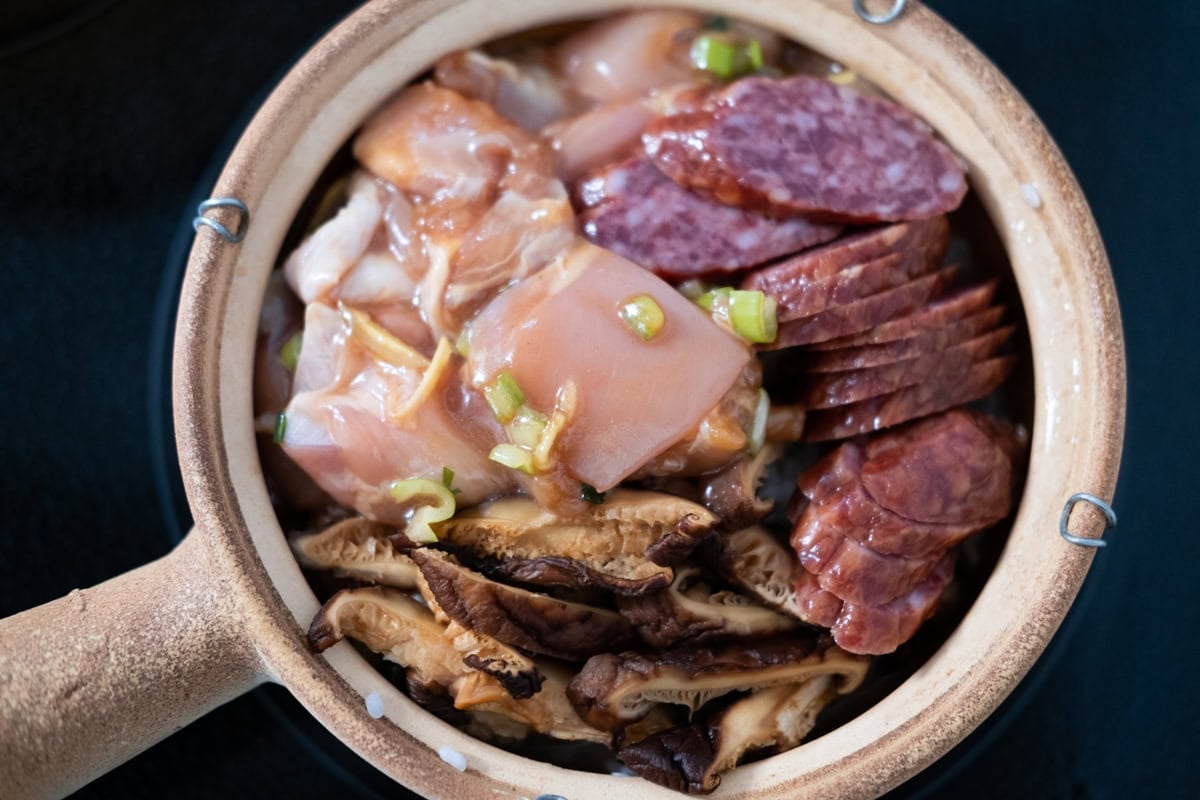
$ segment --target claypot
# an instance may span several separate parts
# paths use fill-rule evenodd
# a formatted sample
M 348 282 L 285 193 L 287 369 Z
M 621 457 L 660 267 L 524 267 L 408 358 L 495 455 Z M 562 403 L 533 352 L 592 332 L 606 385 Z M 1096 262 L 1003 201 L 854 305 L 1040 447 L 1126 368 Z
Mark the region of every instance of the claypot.
M 358 11 L 319 43 L 287 76 L 254 118 L 218 180 L 213 196 L 240 198 L 252 212 L 244 240 L 235 244 L 201 226 L 190 255 L 175 336 L 174 403 L 179 455 L 196 527 L 172 554 L 137 570 L 0 622 L 0 791 L 9 798 L 66 794 L 226 701 L 265 681 L 279 682 L 348 746 L 394 779 L 429 798 L 534 797 L 549 791 L 574 800 L 606 798 L 634 789 L 643 798 L 679 797 L 647 782 L 571 771 L 522 758 L 477 741 L 418 708 L 344 642 L 319 656 L 309 652 L 304 633 L 319 605 L 290 552 L 267 495 L 254 443 L 251 380 L 258 307 L 286 231 L 323 166 L 375 107 L 444 52 L 553 20 L 603 13 L 629 4 L 612 0 L 582 0 L 567 7 L 556 0 L 379 0 Z M 964 620 L 925 666 L 870 710 L 830 733 L 792 751 L 734 770 L 714 798 L 860 797 L 881 793 L 923 769 L 967 735 L 1008 695 L 1052 637 L 1086 575 L 1094 551 L 1059 537 L 1059 516 L 1069 495 L 1083 490 L 1110 501 L 1116 478 L 1124 425 L 1125 373 L 1121 325 L 1108 263 L 1087 205 L 1063 158 L 1032 111 L 991 63 L 931 11 L 912 2 L 895 23 L 864 24 L 847 0 L 662 0 L 759 22 L 851 67 L 931 123 L 968 162 L 972 186 L 1004 243 L 1028 321 L 1032 359 L 1033 423 L 1028 480 L 1008 542 L 990 579 Z M 1104 518 L 1082 503 L 1071 515 L 1070 530 L 1081 537 L 1100 537 Z M 441 745 L 465 754 L 467 770 L 459 773 L 436 756 Z M 372 719 L 363 701 L 372 691 L 384 698 L 385 718 Z M 237 216 L 218 210 L 212 216 L 235 228 Z

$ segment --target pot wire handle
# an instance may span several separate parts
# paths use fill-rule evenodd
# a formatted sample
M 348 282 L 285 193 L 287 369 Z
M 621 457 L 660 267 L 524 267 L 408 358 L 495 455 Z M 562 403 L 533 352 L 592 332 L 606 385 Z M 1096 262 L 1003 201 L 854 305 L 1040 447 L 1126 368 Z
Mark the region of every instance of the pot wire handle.
M 244 240 L 250 221 L 250 211 L 245 203 L 235 197 L 220 197 L 208 199 L 199 204 L 193 223 L 194 231 L 199 232 L 201 226 L 209 227 L 231 244 L 236 244 Z M 231 231 L 228 227 L 218 220 L 206 215 L 209 210 L 230 207 L 238 212 L 238 223 L 235 231 Z
M 1117 523 L 1117 516 L 1111 505 L 1096 496 L 1089 493 L 1081 492 L 1070 496 L 1065 505 L 1059 522 L 1059 533 L 1066 541 L 1081 546 L 1093 548 L 1107 547 L 1107 542 L 1100 538 L 1093 539 L 1081 537 L 1071 534 L 1068 529 L 1068 523 L 1071 512 L 1076 504 L 1082 500 L 1095 506 L 1105 515 L 1105 530 L 1115 527 Z
M 906 0 L 894 0 L 890 9 L 882 13 L 873 13 L 867 10 L 865 0 L 853 0 L 852 4 L 855 12 L 862 20 L 870 24 L 879 25 L 885 25 L 897 19 L 903 11 L 906 5 Z

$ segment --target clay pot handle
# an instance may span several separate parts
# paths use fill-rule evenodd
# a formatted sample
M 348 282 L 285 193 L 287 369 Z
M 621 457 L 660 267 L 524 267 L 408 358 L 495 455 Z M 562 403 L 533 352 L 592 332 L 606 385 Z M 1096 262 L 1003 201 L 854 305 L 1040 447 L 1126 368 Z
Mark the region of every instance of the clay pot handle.
M 257 659 L 202 537 L 194 531 L 172 552 L 161 559 L 95 586 L 0 620 L 0 794 L 8 800 L 64 796 L 264 680 Z

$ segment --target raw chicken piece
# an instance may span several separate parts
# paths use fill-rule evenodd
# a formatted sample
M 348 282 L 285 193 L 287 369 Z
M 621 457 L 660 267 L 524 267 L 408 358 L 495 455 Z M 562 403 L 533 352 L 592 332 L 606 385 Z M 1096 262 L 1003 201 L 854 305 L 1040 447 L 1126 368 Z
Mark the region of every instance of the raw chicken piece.
M 744 345 L 713 323 L 710 317 L 660 279 L 612 252 L 580 242 L 555 264 L 495 298 L 471 324 L 468 360 L 474 385 L 488 386 L 503 369 L 510 373 L 533 408 L 547 415 L 555 408 L 561 389 L 572 384 L 578 402 L 558 444 L 560 456 L 571 476 L 605 492 L 652 458 L 693 432 L 736 382 L 751 357 Z M 620 317 L 621 306 L 639 295 L 648 295 L 663 312 L 663 328 L 647 342 Z
M 406 525 L 406 509 L 395 502 L 388 491 L 393 481 L 414 478 L 441 479 L 443 468 L 451 468 L 459 505 L 471 505 L 515 487 L 511 472 L 487 459 L 488 447 L 502 435 L 482 399 L 458 381 L 457 358 L 444 340 L 431 361 L 395 339 L 381 338 L 357 312 L 313 303 L 306 310 L 304 339 L 295 380 L 296 393 L 287 408 L 283 448 L 322 488 L 340 502 L 373 519 L 399 526 Z
M 422 242 L 426 265 L 415 293 L 424 320 L 436 336 L 455 336 L 463 323 L 501 287 L 540 270 L 568 247 L 574 236 L 574 216 L 564 187 L 554 174 L 552 156 L 547 146 L 500 116 L 491 106 L 426 82 L 407 89 L 369 121 L 354 143 L 354 155 L 370 170 L 395 185 L 412 200 L 411 240 Z
M 549 123 L 576 113 L 586 107 L 587 102 L 569 89 L 560 78 L 546 66 L 531 58 L 517 62 L 492 57 L 478 50 L 465 50 L 452 53 L 438 60 L 434 69 L 435 83 L 473 99 L 490 103 L 499 114 L 531 133 L 536 133 Z
M 648 10 L 628 13 L 603 20 L 568 38 L 559 45 L 555 54 L 558 68 L 568 84 L 586 96 L 603 103 L 633 99 L 656 89 L 692 79 L 695 71 L 689 59 L 690 33 L 701 28 L 703 21 L 700 16 L 684 10 Z

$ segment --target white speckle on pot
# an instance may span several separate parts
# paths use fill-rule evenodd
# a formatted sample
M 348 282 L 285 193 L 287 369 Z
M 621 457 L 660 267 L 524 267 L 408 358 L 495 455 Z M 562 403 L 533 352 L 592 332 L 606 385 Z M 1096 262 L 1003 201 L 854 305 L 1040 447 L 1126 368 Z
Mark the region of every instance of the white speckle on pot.
M 384 705 L 382 697 L 378 692 L 373 691 L 368 694 L 364 698 L 367 711 L 372 718 L 378 719 L 384 717 Z
M 1035 209 L 1039 209 L 1042 203 L 1039 192 L 1034 184 L 1030 183 L 1022 183 L 1021 188 L 1022 194 L 1025 201 L 1029 206 Z
M 369 537 L 366 542 L 365 547 L 368 554 L 372 556 L 376 555 L 377 546 L 377 542 L 375 537 Z
M 1018 219 L 1009 224 L 1011 228 L 1015 233 L 1020 233 L 1024 231 L 1025 227 L 1025 221 L 1022 219 Z
M 465 771 L 467 765 L 466 758 L 462 753 L 451 747 L 447 746 L 441 746 L 437 751 L 440 758 L 451 767 L 461 772 Z

